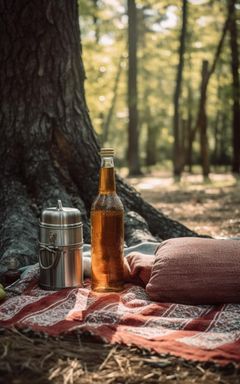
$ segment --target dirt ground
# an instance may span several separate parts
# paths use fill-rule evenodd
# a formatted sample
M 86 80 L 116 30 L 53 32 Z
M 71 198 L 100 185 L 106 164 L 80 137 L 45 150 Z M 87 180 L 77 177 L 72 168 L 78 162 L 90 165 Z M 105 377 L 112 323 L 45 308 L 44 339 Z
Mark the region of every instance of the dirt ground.
M 209 384 L 218 383 L 240 384 L 240 371 L 233 363 L 223 368 L 211 363 L 201 363 L 188 361 L 168 355 L 159 355 L 132 347 L 103 345 L 95 342 L 90 342 L 86 338 L 73 341 L 58 339 L 48 339 L 27 333 L 22 334 L 16 330 L 8 331 L 0 330 L 0 384 L 9 384 L 32 383 L 37 384 L 54 383 L 58 384 L 87 383 L 127 383 L 131 384 L 140 383 L 180 383 L 184 384 L 197 383 Z M 180 221 L 192 229 L 200 233 L 217 237 L 240 237 L 240 181 L 229 175 L 213 174 L 208 182 L 203 183 L 201 176 L 193 176 L 185 175 L 180 183 L 176 183 L 168 174 L 156 173 L 141 178 L 129 179 L 130 183 L 141 193 L 143 197 L 172 218 Z
M 215 237 L 240 237 L 240 180 L 230 174 L 211 174 L 208 181 L 204 182 L 201 175 L 183 175 L 181 182 L 176 182 L 168 173 L 156 172 L 152 174 L 144 177 L 129 179 L 130 183 L 138 190 L 145 199 L 159 209 L 165 214 L 174 219 L 179 221 L 199 233 L 209 235 Z

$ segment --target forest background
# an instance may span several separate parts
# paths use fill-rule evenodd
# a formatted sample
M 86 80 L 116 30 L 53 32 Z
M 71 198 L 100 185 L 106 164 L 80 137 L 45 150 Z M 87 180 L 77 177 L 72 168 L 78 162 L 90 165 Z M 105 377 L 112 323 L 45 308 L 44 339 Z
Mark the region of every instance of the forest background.
M 164 1 L 149 0 L 145 1 L 128 1 L 128 6 L 123 0 L 79 0 L 81 29 L 83 50 L 83 57 L 87 79 L 85 84 L 87 101 L 92 121 L 101 145 L 111 145 L 117 149 L 118 166 L 129 167 L 129 173 L 135 175 L 157 164 L 165 169 L 170 169 L 171 165 L 175 176 L 180 176 L 184 169 L 192 172 L 192 165 L 201 165 L 204 176 L 208 177 L 212 166 L 224 166 L 224 171 L 230 170 L 239 174 L 240 160 L 240 121 L 239 98 L 239 24 L 240 4 L 236 1 L 214 0 Z

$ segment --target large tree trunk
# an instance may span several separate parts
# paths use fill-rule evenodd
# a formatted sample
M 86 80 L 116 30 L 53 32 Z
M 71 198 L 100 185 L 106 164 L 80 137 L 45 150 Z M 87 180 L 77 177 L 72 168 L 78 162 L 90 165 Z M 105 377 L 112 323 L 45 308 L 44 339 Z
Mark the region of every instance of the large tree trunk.
M 37 261 L 38 218 L 42 208 L 56 205 L 57 199 L 61 199 L 65 206 L 75 206 L 81 210 L 84 227 L 85 242 L 90 242 L 89 209 L 98 189 L 98 173 L 100 164 L 99 147 L 89 117 L 84 95 L 84 72 L 81 55 L 77 0 L 60 0 L 53 2 L 46 0 L 38 1 L 18 0 L 17 2 L 0 0 L 0 26 L 1 30 L 0 49 L 0 123 L 0 173 L 1 177 L 0 200 L 0 215 L 1 219 L 0 236 L 0 251 L 1 265 L 5 265 L 10 255 L 18 255 L 20 266 Z M 126 235 L 126 240 L 128 244 L 144 239 L 163 238 L 186 236 L 195 236 L 193 232 L 182 225 L 166 217 L 143 200 L 138 193 L 117 176 L 118 191 L 126 210 Z M 134 218 L 137 231 L 135 237 L 130 229 Z M 131 211 L 139 213 L 134 215 Z
M 179 58 L 179 62 L 177 70 L 176 85 L 174 96 L 174 107 L 173 130 L 174 137 L 173 156 L 173 161 L 174 175 L 177 177 L 181 176 L 182 171 L 184 164 L 184 156 L 183 151 L 181 145 L 180 125 L 179 106 L 179 102 L 181 93 L 182 79 L 184 63 L 185 43 L 186 39 L 187 21 L 187 0 L 183 0 L 182 5 L 182 27 L 180 37 Z
M 138 99 L 137 86 L 137 38 L 138 34 L 137 25 L 137 10 L 135 0 L 128 0 L 128 109 L 129 113 L 128 134 L 128 158 L 129 174 L 133 176 L 141 174 L 140 166 L 139 151 L 139 141 L 138 118 L 138 112 L 137 103 Z
M 233 113 L 232 129 L 233 135 L 233 149 L 232 172 L 239 174 L 240 172 L 240 92 L 239 69 L 239 61 L 238 40 L 237 42 L 238 37 L 236 9 L 236 0 L 229 0 L 229 9 L 230 21 L 229 25 L 230 35 L 231 61 L 232 76 L 233 98 L 233 107 L 232 105 Z

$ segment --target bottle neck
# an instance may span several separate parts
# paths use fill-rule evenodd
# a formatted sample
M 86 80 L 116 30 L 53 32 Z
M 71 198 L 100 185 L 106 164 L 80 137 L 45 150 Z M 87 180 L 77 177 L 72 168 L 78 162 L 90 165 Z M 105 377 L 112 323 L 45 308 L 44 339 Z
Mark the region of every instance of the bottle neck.
M 113 157 L 102 157 L 101 160 L 100 178 L 99 183 L 99 193 L 101 194 L 105 194 L 112 193 L 116 191 L 115 179 L 114 162 Z

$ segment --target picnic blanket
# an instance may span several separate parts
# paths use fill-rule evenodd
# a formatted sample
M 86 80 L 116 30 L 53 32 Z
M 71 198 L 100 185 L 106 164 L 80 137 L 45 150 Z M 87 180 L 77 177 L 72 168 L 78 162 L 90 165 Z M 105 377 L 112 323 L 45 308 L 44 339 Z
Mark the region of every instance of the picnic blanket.
M 230 362 L 240 363 L 240 304 L 214 305 L 202 305 L 194 306 L 171 303 L 161 303 L 151 301 L 142 287 L 126 284 L 125 289 L 119 293 L 107 293 L 101 294 L 92 292 L 90 288 L 90 278 L 86 279 L 82 288 L 63 289 L 58 291 L 49 291 L 43 290 L 38 286 L 39 272 L 39 266 L 36 264 L 28 268 L 21 279 L 8 294 L 8 298 L 0 304 L 0 327 L 15 327 L 43 332 L 49 335 L 71 334 L 87 332 L 109 343 L 121 343 L 150 349 L 160 353 L 168 353 L 188 359 L 203 361 L 211 360 L 224 365 Z M 144 251 L 149 254 L 156 244 L 145 244 Z M 125 251 L 129 253 L 132 249 Z

